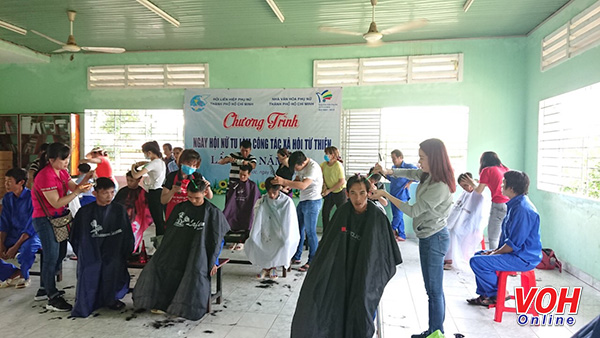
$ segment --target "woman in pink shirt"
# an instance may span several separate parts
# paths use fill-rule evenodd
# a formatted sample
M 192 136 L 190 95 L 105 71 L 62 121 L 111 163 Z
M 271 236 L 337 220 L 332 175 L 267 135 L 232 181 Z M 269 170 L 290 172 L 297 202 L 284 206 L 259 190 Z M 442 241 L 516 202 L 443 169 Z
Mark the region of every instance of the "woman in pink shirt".
M 491 151 L 483 153 L 480 159 L 480 177 L 478 185 L 473 179 L 467 176 L 461 181 L 466 183 L 474 188 L 477 193 L 481 194 L 486 186 L 491 190 L 492 204 L 488 224 L 488 236 L 490 249 L 497 249 L 501 233 L 501 228 L 502 222 L 507 212 L 506 202 L 510 199 L 502 194 L 502 187 L 503 175 L 510 169 L 503 165 L 497 154 Z
M 57 290 L 54 278 L 66 251 L 66 241 L 57 242 L 49 217 L 62 216 L 70 211 L 65 207 L 81 193 L 90 190 L 91 184 L 76 185 L 72 180 L 67 170 L 70 158 L 70 148 L 62 143 L 52 143 L 40 159 L 40 169 L 36 174 L 34 181 L 34 190 L 32 194 L 33 214 L 33 225 L 41 241 L 44 256 L 41 265 L 41 275 L 40 288 L 34 298 L 36 300 L 48 300 L 47 309 L 54 311 L 71 311 L 72 306 L 63 299 L 62 293 Z M 94 172 L 90 171 L 82 182 L 87 182 Z M 66 194 L 70 190 L 72 194 Z
M 112 166 L 107 153 L 103 148 L 99 147 L 94 147 L 87 155 L 86 153 L 85 159 L 81 159 L 79 163 L 93 163 L 97 165 L 95 172 L 97 177 L 106 177 L 110 179 L 114 182 L 116 186 L 115 190 L 118 191 L 118 184 L 113 174 Z

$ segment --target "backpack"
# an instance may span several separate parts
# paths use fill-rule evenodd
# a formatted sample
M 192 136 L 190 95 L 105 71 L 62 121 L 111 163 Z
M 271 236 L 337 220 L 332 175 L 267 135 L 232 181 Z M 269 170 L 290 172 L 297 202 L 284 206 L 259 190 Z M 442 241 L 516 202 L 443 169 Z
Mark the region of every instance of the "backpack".
M 555 254 L 553 250 L 548 248 L 543 248 L 542 251 L 542 261 L 538 264 L 537 269 L 550 270 L 555 270 L 557 267 L 562 274 L 562 264 L 558 259 Z

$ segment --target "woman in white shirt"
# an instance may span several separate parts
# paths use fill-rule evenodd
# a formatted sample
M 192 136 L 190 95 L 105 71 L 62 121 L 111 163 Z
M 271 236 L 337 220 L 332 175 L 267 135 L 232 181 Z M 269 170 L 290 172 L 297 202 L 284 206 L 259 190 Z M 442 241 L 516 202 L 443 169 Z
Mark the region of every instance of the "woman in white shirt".
M 131 170 L 133 178 L 137 179 L 147 174 L 143 181 L 144 187 L 148 193 L 148 206 L 156 228 L 156 236 L 163 235 L 165 231 L 164 220 L 163 207 L 160 200 L 166 170 L 159 144 L 155 141 L 147 142 L 142 145 L 142 151 L 145 157 L 148 161 L 137 162 L 133 164 Z

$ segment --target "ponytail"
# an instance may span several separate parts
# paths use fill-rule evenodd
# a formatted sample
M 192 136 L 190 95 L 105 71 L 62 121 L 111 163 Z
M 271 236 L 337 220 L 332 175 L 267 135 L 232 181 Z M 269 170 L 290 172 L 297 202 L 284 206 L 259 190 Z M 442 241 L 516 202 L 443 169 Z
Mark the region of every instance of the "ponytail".
M 59 158 L 62 160 L 64 160 L 70 156 L 70 147 L 60 142 L 56 142 L 49 145 L 47 151 L 43 152 L 40 156 L 40 162 L 38 171 L 34 175 L 34 179 L 40 171 L 49 164 L 49 159 L 55 159 Z

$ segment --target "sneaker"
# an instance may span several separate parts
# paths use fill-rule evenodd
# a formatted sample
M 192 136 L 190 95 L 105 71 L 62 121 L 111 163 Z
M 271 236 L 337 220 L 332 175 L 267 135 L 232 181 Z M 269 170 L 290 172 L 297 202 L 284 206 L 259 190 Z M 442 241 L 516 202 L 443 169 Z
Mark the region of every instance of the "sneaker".
M 47 293 L 45 289 L 39 289 L 34 297 L 35 302 L 36 301 L 40 301 L 47 300 L 48 298 Z M 59 290 L 59 297 L 62 297 L 65 293 L 65 291 L 63 290 Z
M 429 335 L 428 332 L 429 331 L 423 331 L 423 332 L 419 334 L 415 334 L 411 335 L 411 338 L 425 338 Z
M 30 280 L 28 279 L 20 278 L 18 282 L 15 286 L 16 289 L 20 289 L 28 287 L 30 284 Z
M 46 309 L 53 311 L 63 312 L 67 312 L 72 310 L 72 305 L 66 302 L 62 296 L 58 296 L 53 299 L 48 300 L 48 304 L 46 305 Z

